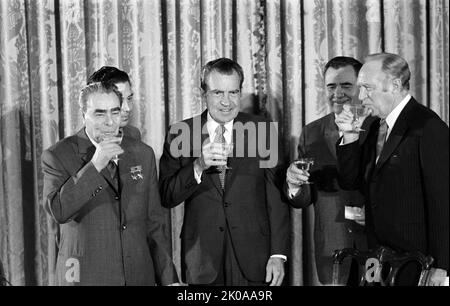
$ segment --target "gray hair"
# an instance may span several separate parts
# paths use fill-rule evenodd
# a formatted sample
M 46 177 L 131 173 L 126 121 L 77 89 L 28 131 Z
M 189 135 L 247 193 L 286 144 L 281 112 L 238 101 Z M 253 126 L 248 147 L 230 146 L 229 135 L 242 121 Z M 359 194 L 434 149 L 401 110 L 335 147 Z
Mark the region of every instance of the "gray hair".
M 398 55 L 390 53 L 379 53 L 375 54 L 372 54 L 366 57 L 365 62 L 378 60 L 381 61 L 382 71 L 389 76 L 400 79 L 402 83 L 402 88 L 409 90 L 410 86 L 409 82 L 411 77 L 411 73 L 407 61 L 403 58 Z
M 119 99 L 120 105 L 121 107 L 123 101 L 122 94 L 118 91 L 116 86 L 113 84 L 109 84 L 98 82 L 94 83 L 92 83 L 86 86 L 81 90 L 79 98 L 79 105 L 82 112 L 83 113 L 85 113 L 87 109 L 87 102 L 90 95 L 94 93 L 105 93 L 103 94 L 115 93 Z

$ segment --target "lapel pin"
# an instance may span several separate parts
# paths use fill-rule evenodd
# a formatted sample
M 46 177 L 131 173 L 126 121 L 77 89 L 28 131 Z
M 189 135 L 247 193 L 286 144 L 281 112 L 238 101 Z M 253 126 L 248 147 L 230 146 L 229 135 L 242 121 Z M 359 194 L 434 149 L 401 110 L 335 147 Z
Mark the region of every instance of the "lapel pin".
M 131 178 L 134 180 L 143 179 L 142 168 L 142 166 L 141 165 L 137 165 L 139 166 L 131 167 L 130 170 Z

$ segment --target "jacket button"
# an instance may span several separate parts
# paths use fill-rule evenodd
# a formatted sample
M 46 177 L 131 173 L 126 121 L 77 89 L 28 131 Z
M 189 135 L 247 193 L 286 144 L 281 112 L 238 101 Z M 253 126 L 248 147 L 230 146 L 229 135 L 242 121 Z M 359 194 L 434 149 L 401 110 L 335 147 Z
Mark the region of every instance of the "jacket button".
M 353 232 L 352 229 L 349 228 L 347 229 L 348 233 L 352 233 Z
M 122 225 L 122 230 L 126 230 L 127 228 L 127 226 L 126 225 Z
M 219 227 L 219 229 L 222 233 L 224 230 L 224 228 L 223 227 Z
M 121 198 L 119 196 L 115 196 L 115 200 L 119 200 Z
M 103 189 L 102 186 L 99 186 L 98 189 L 101 190 Z
M 224 205 L 226 207 L 227 207 L 231 204 L 229 202 L 225 202 Z

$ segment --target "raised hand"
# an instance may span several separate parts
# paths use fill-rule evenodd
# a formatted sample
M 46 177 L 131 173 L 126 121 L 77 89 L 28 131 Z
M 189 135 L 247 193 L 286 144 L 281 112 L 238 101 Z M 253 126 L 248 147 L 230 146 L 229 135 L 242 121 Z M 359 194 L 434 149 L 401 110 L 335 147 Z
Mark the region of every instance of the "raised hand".
M 119 137 L 111 137 L 101 141 L 97 146 L 95 153 L 92 158 L 91 161 L 95 167 L 99 172 L 107 166 L 108 162 L 124 152 L 120 146 L 121 138 Z
M 226 151 L 221 144 L 208 142 L 209 143 L 204 144 L 202 148 L 202 153 L 200 157 L 196 161 L 196 165 L 199 171 L 203 171 L 213 166 L 226 166 L 228 156 Z

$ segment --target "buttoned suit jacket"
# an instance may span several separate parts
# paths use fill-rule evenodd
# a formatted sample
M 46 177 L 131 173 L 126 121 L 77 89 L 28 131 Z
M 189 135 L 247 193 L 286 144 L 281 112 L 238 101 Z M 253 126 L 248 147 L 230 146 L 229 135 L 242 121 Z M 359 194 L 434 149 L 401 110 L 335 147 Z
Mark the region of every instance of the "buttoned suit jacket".
M 117 190 L 106 167 L 99 173 L 90 161 L 96 149 L 88 138 L 83 128 L 77 134 L 64 139 L 44 152 L 42 158 L 44 177 L 44 204 L 46 209 L 60 226 L 60 238 L 56 269 L 56 285 L 143 285 L 166 284 L 178 281 L 170 253 L 170 242 L 167 237 L 165 220 L 158 190 L 155 160 L 152 148 L 139 141 L 124 136 L 121 146 L 124 150 L 118 164 L 118 174 L 120 178 L 120 186 Z
M 236 150 L 242 147 L 235 138 L 237 133 L 233 132 L 234 154 L 228 160 L 231 170 L 226 171 L 225 190 L 221 189 L 218 172 L 212 167 L 204 171 L 199 185 L 194 176 L 193 162 L 201 154 L 201 144 L 209 137 L 206 128 L 207 110 L 202 115 L 177 123 L 169 129 L 164 146 L 164 150 L 160 162 L 160 184 L 162 203 L 165 207 L 174 207 L 184 202 L 184 218 L 181 233 L 181 261 L 183 281 L 192 284 L 208 284 L 215 280 L 221 267 L 225 231 L 228 226 L 236 257 L 243 274 L 250 281 L 264 281 L 267 263 L 271 255 L 276 254 L 288 255 L 289 233 L 289 214 L 288 205 L 281 201 L 278 167 L 262 168 L 259 163 L 263 159 L 257 154 L 251 158 L 247 146 L 249 140 L 246 136 L 244 157 L 236 157 Z M 234 126 L 239 123 L 255 124 L 259 122 L 269 123 L 261 118 L 240 112 L 234 120 Z M 185 155 L 175 154 L 174 148 L 182 148 L 179 142 L 181 131 L 186 132 L 190 141 Z M 257 141 L 252 147 L 256 150 Z M 257 135 L 252 141 L 258 139 Z
M 345 206 L 353 206 L 362 207 L 364 203 L 363 195 L 358 191 L 347 191 L 340 188 L 337 179 L 337 161 L 335 145 L 340 137 L 333 112 L 307 125 L 303 129 L 299 140 L 298 151 L 299 157 L 314 157 L 314 163 L 310 172 L 310 181 L 314 184 L 302 186 L 299 194 L 290 200 L 291 205 L 296 208 L 304 208 L 314 203 L 314 233 L 315 255 L 318 278 L 322 284 L 332 284 L 333 259 L 332 255 L 335 250 L 355 247 L 361 250 L 367 250 L 367 243 L 363 227 L 352 220 L 345 219 Z M 341 283 L 346 283 L 350 267 L 349 262 L 344 262 L 340 270 Z
M 367 140 L 361 145 L 356 142 L 344 145 L 337 145 L 337 151 L 339 170 L 339 181 L 344 189 L 362 188 L 366 198 L 366 225 L 369 236 L 369 246 L 373 248 L 383 245 L 398 251 L 419 251 L 434 258 L 436 267 L 448 270 L 449 246 L 449 192 L 448 188 L 449 178 L 448 162 L 449 158 L 448 126 L 432 111 L 411 98 L 404 108 L 393 126 L 376 164 L 375 163 L 379 121 L 375 121 L 368 130 Z

